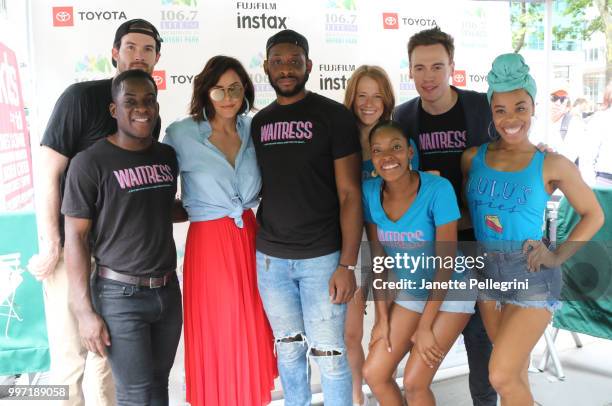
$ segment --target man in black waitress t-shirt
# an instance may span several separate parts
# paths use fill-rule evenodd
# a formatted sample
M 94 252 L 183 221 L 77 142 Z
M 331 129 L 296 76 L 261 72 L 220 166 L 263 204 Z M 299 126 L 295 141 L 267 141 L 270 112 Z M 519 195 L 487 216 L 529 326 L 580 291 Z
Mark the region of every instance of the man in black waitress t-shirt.
M 106 360 L 84 350 L 80 341 L 75 318 L 68 309 L 68 291 L 66 267 L 62 256 L 63 234 L 63 219 L 60 213 L 65 175 L 71 159 L 79 152 L 85 150 L 99 140 L 115 132 L 117 128 L 115 119 L 110 115 L 108 107 L 111 101 L 111 78 L 107 79 L 76 83 L 68 87 L 57 100 L 41 142 L 39 157 L 41 171 L 39 175 L 37 214 L 39 226 L 40 252 L 29 261 L 28 268 L 37 279 L 42 280 L 45 294 L 45 308 L 51 360 L 50 384 L 69 385 L 69 399 L 58 403 L 64 406 L 82 406 L 85 401 L 81 385 L 84 375 L 88 376 L 90 399 L 100 406 L 114 405 L 114 388 L 111 372 Z M 156 28 L 146 20 L 137 19 L 127 21 L 120 25 L 115 34 L 112 51 L 112 61 L 117 70 L 117 74 L 130 69 L 138 69 L 151 73 L 160 56 L 161 38 Z M 154 129 L 154 138 L 158 138 L 160 130 L 159 120 Z
M 176 250 L 172 233 L 174 199 L 177 188 L 178 163 L 174 149 L 153 139 L 152 133 L 159 119 L 156 85 L 152 77 L 142 70 L 128 70 L 113 79 L 111 113 L 117 121 L 118 130 L 77 155 L 72 161 L 68 174 L 62 208 L 65 219 L 65 258 L 68 270 L 70 308 L 77 320 L 80 338 L 87 350 L 101 356 L 108 356 L 115 381 L 117 405 L 168 405 L 168 379 L 180 338 L 182 323 L 181 295 L 176 272 Z M 90 254 L 95 258 L 97 272 L 90 289 Z
M 354 267 L 357 261 L 362 225 L 360 174 L 361 157 L 357 126 L 351 113 L 343 105 L 322 96 L 305 90 L 305 84 L 312 67 L 306 38 L 293 30 L 283 30 L 272 36 L 267 42 L 264 68 L 277 96 L 276 100 L 253 117 L 251 131 L 263 180 L 262 199 L 257 215 L 259 226 L 257 237 L 257 269 L 260 294 L 276 340 L 278 363 L 286 406 L 310 404 L 311 398 L 307 364 L 309 354 L 319 367 L 326 406 L 351 405 L 352 391 L 351 372 L 347 360 L 343 334 L 347 300 L 351 299 L 355 289 Z

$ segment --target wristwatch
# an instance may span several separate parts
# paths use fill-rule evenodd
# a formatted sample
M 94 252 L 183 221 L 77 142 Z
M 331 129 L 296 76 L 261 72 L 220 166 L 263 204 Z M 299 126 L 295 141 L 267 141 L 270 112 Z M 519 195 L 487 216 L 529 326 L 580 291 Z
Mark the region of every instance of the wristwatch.
M 349 270 L 353 270 L 352 271 L 356 270 L 356 266 L 352 265 L 348 265 L 340 263 L 339 262 L 338 266 L 341 267 L 345 268 Z

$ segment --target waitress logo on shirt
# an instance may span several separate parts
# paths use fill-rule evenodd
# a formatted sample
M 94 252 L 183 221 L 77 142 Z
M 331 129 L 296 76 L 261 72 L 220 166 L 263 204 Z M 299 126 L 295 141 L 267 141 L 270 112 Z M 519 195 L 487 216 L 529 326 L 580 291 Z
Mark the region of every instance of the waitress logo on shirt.
M 425 154 L 429 153 L 450 152 L 462 152 L 466 147 L 466 131 L 449 130 L 447 131 L 442 131 L 426 132 L 419 134 L 420 151 Z
M 260 138 L 262 145 L 266 146 L 270 145 L 289 144 L 304 144 L 313 138 L 313 123 L 310 121 L 281 121 L 262 125 L 260 131 Z
M 170 165 L 165 164 L 163 165 L 146 165 L 112 171 L 115 177 L 118 182 L 121 189 L 129 189 L 129 193 L 149 189 L 168 187 L 173 187 L 172 183 L 174 179 Z
M 377 227 L 377 234 L 379 240 L 385 248 L 409 249 L 422 248 L 425 244 L 424 237 L 424 233 L 422 230 L 410 231 L 390 231 Z

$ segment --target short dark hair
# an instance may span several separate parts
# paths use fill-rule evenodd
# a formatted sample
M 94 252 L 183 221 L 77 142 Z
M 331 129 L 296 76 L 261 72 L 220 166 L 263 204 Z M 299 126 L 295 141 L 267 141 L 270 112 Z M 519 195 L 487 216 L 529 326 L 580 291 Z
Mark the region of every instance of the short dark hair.
M 369 134 L 369 139 L 367 140 L 371 143 L 372 138 L 374 134 L 381 130 L 386 129 L 393 129 L 399 132 L 406 140 L 410 146 L 410 140 L 408 136 L 405 132 L 401 125 L 397 121 L 391 120 L 382 120 L 377 123 L 372 129 Z
M 295 45 L 303 49 L 306 59 L 308 59 L 309 49 L 309 45 L 307 39 L 301 34 L 293 30 L 287 29 L 276 33 L 267 40 L 266 47 L 266 57 L 268 57 L 271 49 L 275 45 L 283 43 L 287 43 Z
M 152 83 L 155 90 L 155 94 L 157 97 L 158 90 L 154 79 L 147 72 L 137 69 L 128 70 L 121 73 L 114 78 L 112 82 L 111 87 L 112 100 L 116 102 L 117 98 L 123 87 L 122 83 L 127 81 L 146 80 L 150 81 Z
M 163 40 L 155 26 L 146 20 L 142 19 L 132 19 L 121 24 L 116 31 L 113 43 L 113 48 L 119 50 L 123 36 L 124 36 L 130 33 L 139 33 L 150 36 L 155 40 L 156 46 L 156 54 L 159 54 Z M 115 59 L 111 58 L 112 63 L 114 67 L 117 67 L 117 63 Z
M 409 39 L 408 46 L 408 56 L 410 61 L 411 55 L 414 49 L 418 46 L 424 46 L 440 44 L 444 47 L 449 57 L 449 61 L 452 63 L 454 59 L 454 40 L 452 36 L 444 32 L 438 27 L 436 27 L 418 32 Z
M 218 55 L 211 58 L 200 73 L 195 76 L 193 83 L 193 92 L 190 107 L 190 115 L 197 121 L 211 120 L 215 114 L 214 106 L 210 100 L 209 93 L 212 88 L 216 85 L 222 75 L 229 70 L 235 71 L 242 83 L 245 93 L 245 101 L 241 104 L 240 113 L 246 113 L 254 107 L 254 86 L 243 65 L 236 59 L 232 57 L 222 55 Z M 205 110 L 205 117 L 202 111 Z

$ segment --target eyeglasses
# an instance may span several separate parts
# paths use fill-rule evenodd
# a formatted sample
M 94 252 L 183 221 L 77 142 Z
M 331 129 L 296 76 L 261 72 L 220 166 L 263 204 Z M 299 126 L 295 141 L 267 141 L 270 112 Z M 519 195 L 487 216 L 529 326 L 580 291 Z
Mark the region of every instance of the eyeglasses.
M 566 99 L 567 101 L 567 96 L 563 96 L 553 95 L 551 97 L 551 102 L 556 103 L 554 102 L 560 101 L 561 103 L 565 103 Z
M 244 89 L 241 85 L 234 85 L 236 86 L 231 86 L 227 88 L 217 88 L 211 89 L 209 94 L 211 99 L 218 102 L 223 101 L 227 92 L 228 97 L 232 99 L 238 99 L 242 98 L 243 93 Z

